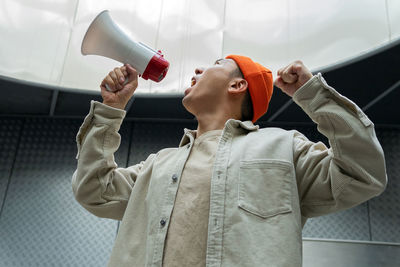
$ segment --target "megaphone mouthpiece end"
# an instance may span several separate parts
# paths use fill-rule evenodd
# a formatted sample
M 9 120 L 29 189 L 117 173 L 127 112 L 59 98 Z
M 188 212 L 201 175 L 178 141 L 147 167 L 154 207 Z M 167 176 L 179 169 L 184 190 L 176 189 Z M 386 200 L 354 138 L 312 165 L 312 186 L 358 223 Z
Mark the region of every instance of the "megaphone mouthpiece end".
M 166 75 L 169 68 L 169 63 L 168 61 L 164 59 L 164 57 L 159 54 L 155 54 L 151 59 L 146 68 L 142 76 L 142 78 L 146 79 L 147 81 L 148 77 L 151 81 L 160 82 Z

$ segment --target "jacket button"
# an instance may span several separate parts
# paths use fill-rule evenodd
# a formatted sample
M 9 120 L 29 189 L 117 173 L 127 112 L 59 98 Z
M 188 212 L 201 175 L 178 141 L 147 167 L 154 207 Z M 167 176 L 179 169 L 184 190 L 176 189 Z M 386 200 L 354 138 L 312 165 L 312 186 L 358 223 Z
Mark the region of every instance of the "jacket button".
M 173 174 L 172 179 L 173 182 L 176 182 L 178 178 L 179 177 L 175 174 Z
M 161 227 L 164 227 L 166 223 L 166 220 L 162 219 L 160 222 Z

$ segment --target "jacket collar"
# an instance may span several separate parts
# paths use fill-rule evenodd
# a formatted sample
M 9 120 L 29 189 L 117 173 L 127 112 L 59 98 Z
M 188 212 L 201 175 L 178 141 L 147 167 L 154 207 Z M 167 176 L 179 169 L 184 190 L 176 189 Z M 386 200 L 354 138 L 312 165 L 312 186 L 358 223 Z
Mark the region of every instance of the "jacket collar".
M 250 121 L 242 121 L 233 119 L 229 119 L 225 124 L 222 135 L 223 134 L 228 131 L 229 132 L 245 131 L 246 133 L 251 131 L 255 131 L 259 129 L 259 125 L 255 125 Z M 192 130 L 185 128 L 184 130 L 184 134 L 180 142 L 179 147 L 183 146 L 194 141 L 196 134 L 196 130 Z

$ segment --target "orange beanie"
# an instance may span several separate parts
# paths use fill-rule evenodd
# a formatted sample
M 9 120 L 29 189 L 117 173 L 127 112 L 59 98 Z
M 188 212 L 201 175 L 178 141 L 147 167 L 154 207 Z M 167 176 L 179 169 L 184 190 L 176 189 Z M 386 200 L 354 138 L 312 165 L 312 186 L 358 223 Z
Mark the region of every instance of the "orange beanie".
M 253 123 L 266 113 L 273 91 L 273 79 L 272 72 L 268 69 L 258 63 L 254 62 L 249 57 L 237 55 L 228 55 L 225 59 L 233 59 L 239 67 L 243 74 L 245 79 L 248 83 L 248 89 L 251 97 L 253 108 L 253 117 L 252 121 Z

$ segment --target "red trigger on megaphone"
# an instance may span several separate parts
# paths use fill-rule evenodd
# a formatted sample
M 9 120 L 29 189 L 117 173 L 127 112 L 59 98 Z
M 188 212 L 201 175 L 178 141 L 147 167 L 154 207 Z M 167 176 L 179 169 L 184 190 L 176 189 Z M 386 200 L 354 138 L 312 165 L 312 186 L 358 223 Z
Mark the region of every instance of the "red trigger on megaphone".
M 157 51 L 140 42 L 136 42 L 130 39 L 112 20 L 109 14 L 109 11 L 105 10 L 98 14 L 89 27 L 83 39 L 81 47 L 81 53 L 84 55 L 97 55 L 107 57 L 118 61 L 124 64 L 129 64 L 136 69 L 139 75 L 145 80 L 149 79 L 159 83 L 166 75 L 169 67 L 169 63 L 164 57 L 160 50 Z

